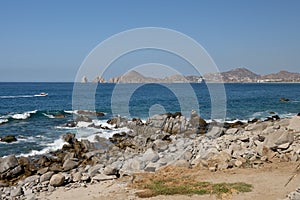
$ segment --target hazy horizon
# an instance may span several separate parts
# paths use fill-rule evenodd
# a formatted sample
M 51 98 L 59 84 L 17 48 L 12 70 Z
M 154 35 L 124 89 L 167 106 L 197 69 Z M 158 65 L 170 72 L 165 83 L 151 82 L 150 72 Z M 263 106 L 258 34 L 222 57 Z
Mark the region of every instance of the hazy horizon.
M 300 1 L 292 0 L 287 2 L 276 0 L 258 1 L 260 0 L 246 1 L 231 0 L 227 1 L 184 1 L 176 2 L 169 0 L 161 2 L 157 0 L 151 1 L 91 1 L 41 1 L 35 0 L 21 1 L 0 1 L 0 23 L 1 27 L 0 38 L 0 82 L 74 82 L 77 71 L 87 55 L 100 43 L 115 34 L 130 29 L 142 27 L 160 27 L 172 29 L 183 33 L 192 38 L 202 45 L 215 62 L 221 72 L 227 71 L 236 68 L 244 67 L 260 75 L 276 73 L 282 70 L 300 73 L 300 58 L 298 54 L 300 50 Z M 108 76 L 115 77 L 123 73 L 137 57 L 132 56 L 118 65 L 109 72 Z M 193 70 L 183 65 L 177 66 L 186 69 L 184 75 L 190 75 L 194 74 Z M 167 57 L 170 66 L 180 64 Z

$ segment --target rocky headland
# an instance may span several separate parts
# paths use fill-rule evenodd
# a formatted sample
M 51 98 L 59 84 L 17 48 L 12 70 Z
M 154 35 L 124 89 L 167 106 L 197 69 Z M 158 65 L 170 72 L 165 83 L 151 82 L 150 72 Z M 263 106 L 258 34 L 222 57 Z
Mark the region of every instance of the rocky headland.
M 207 73 L 201 76 L 195 75 L 186 76 L 178 74 L 169 76 L 162 78 L 147 77 L 138 72 L 133 70 L 126 73 L 120 76 L 116 77 L 112 77 L 106 80 L 102 77 L 98 76 L 91 82 L 96 83 L 199 83 L 203 81 L 207 82 L 228 83 L 252 83 L 287 82 L 300 82 L 300 73 L 297 73 L 285 71 L 281 71 L 277 73 L 268 74 L 264 75 L 260 75 L 253 72 L 246 68 L 238 68 L 227 71 L 218 73 Z M 83 83 L 89 82 L 88 77 L 84 76 L 81 81 Z
M 66 143 L 62 149 L 41 156 L 29 157 L 18 157 L 11 155 L 0 158 L 0 199 L 41 199 L 42 194 L 49 195 L 57 189 L 63 187 L 67 189 L 78 188 L 109 180 L 119 179 L 126 176 L 131 177 L 134 182 L 135 173 L 144 172 L 155 172 L 166 166 L 194 168 L 201 170 L 208 170 L 212 172 L 216 172 L 233 168 L 260 168 L 269 163 L 295 163 L 299 161 L 300 151 L 300 116 L 281 119 L 277 116 L 271 116 L 265 120 L 252 120 L 245 123 L 238 121 L 234 123 L 222 123 L 214 122 L 208 123 L 193 111 L 190 118 L 183 117 L 180 112 L 155 115 L 144 121 L 137 119 L 128 119 L 120 117 L 114 117 L 107 122 L 117 128 L 126 128 L 127 131 L 120 131 L 108 139 L 100 137 L 95 138 L 96 143 L 85 140 L 77 140 L 74 133 L 68 133 L 62 136 Z M 76 126 L 81 122 L 92 122 L 91 118 L 83 112 L 76 120 L 69 122 L 64 126 Z M 300 199 L 300 189 L 287 196 L 287 199 Z M 99 129 L 109 129 L 109 127 L 98 126 L 92 123 L 89 125 Z

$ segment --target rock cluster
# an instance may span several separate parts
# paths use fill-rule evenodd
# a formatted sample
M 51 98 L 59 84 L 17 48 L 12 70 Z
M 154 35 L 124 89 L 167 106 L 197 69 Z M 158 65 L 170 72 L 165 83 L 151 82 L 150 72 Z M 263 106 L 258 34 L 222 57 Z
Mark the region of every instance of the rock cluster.
M 276 116 L 270 117 L 266 121 L 254 120 L 248 123 L 237 122 L 221 124 L 216 122 L 208 123 L 200 117 L 193 111 L 189 120 L 180 113 L 155 115 L 148 119 L 145 123 L 138 119 L 129 120 L 119 117 L 111 118 L 108 123 L 116 127 L 126 127 L 131 131 L 114 134 L 109 140 L 98 137 L 96 143 L 92 143 L 86 140 L 77 141 L 75 134 L 69 133 L 63 136 L 66 143 L 61 150 L 35 158 L 16 158 L 13 154 L 0 159 L 0 192 L 2 199 L 35 199 L 41 191 L 51 193 L 57 187 L 73 188 L 85 186 L 96 182 L 114 179 L 127 175 L 131 175 L 137 172 L 154 172 L 163 166 L 170 165 L 181 167 L 194 167 L 205 168 L 213 171 L 236 167 L 259 167 L 265 163 L 277 160 L 288 162 L 297 162 L 300 154 L 300 116 L 295 116 L 289 119 L 280 119 Z M 81 118 L 75 123 L 88 119 Z

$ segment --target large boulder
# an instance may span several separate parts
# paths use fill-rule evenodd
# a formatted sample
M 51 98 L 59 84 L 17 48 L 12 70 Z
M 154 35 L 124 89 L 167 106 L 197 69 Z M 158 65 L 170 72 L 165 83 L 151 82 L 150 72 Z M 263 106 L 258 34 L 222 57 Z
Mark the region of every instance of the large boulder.
M 146 125 L 148 126 L 159 129 L 162 129 L 164 126 L 168 117 L 167 115 L 155 115 L 153 116 L 148 119 L 147 118 Z
M 0 179 L 11 179 L 18 176 L 19 175 L 20 175 L 22 171 L 23 173 L 23 169 L 21 165 L 19 165 L 17 158 L 16 159 L 15 155 L 9 155 L 9 156 L 1 158 L 0 159 Z
M 4 157 L 0 159 L 0 173 L 3 173 L 10 169 L 12 169 L 16 167 L 17 165 L 18 167 L 18 161 L 16 157 L 14 156 L 16 155 L 11 155 Z
M 271 149 L 275 149 L 279 146 L 283 144 L 287 143 L 291 144 L 293 142 L 294 138 L 294 134 L 290 132 L 281 129 L 277 131 L 275 131 L 267 136 L 265 140 L 263 145 Z
M 291 118 L 290 121 L 290 122 L 287 128 L 295 131 L 298 132 L 300 131 L 300 116 L 295 116 Z
M 78 166 L 78 162 L 71 159 L 67 159 L 63 164 L 63 169 L 64 171 L 68 171 Z
M 78 121 L 87 122 L 92 122 L 92 119 L 86 116 L 81 115 L 79 116 L 75 119 L 75 122 L 80 122 Z
M 117 116 L 119 117 L 114 117 L 108 120 L 107 123 L 113 125 L 115 125 L 117 127 L 123 127 L 127 125 L 128 121 L 126 118 L 124 118 Z
M 63 185 L 65 180 L 65 176 L 64 176 L 61 174 L 56 174 L 52 176 L 50 180 L 50 183 L 49 183 L 51 186 L 58 187 Z

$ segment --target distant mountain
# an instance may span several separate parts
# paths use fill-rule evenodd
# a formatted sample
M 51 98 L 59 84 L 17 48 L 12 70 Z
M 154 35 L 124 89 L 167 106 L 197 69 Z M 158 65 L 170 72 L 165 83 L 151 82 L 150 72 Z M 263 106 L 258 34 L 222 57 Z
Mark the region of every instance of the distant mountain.
M 133 70 L 126 73 L 118 77 L 113 77 L 109 79 L 109 81 L 104 80 L 102 77 L 98 76 L 94 79 L 93 83 L 103 83 L 107 82 L 112 83 L 187 83 L 187 82 L 191 83 L 195 83 L 202 82 L 203 79 L 206 82 L 224 82 L 226 83 L 235 82 L 239 83 L 240 82 L 244 83 L 249 82 L 300 82 L 300 73 L 294 73 L 286 71 L 279 71 L 281 72 L 265 75 L 259 75 L 245 68 L 237 68 L 232 70 L 220 73 L 209 73 L 204 75 L 203 77 L 199 76 L 185 76 L 177 74 L 163 78 L 146 77 L 138 72 Z M 84 83 L 88 82 L 87 76 L 82 78 L 82 82 Z
M 286 71 L 279 71 L 281 72 L 265 75 L 261 76 L 260 80 L 262 80 L 259 82 L 300 82 L 300 73 L 294 73 Z
M 202 80 L 201 77 L 193 76 L 186 77 L 182 75 L 178 75 L 178 74 L 170 76 L 164 78 L 160 78 L 146 77 L 136 71 L 133 70 L 123 75 L 118 77 L 114 77 L 109 80 L 110 83 L 177 83 L 194 82 L 198 82 L 200 78 L 200 80 Z

